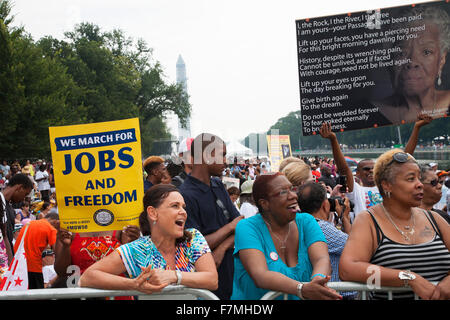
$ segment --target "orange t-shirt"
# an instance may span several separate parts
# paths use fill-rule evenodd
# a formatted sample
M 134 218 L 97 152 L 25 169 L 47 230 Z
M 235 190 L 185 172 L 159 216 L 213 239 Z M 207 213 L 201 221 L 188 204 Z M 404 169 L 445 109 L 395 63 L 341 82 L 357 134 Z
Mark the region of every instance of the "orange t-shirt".
M 27 262 L 28 272 L 33 272 L 42 273 L 42 253 L 48 245 L 54 245 L 56 241 L 57 230 L 45 219 L 38 220 L 34 220 L 29 223 L 28 230 L 24 242 L 24 246 Z M 17 251 L 26 227 L 24 226 L 21 230 L 14 246 L 14 251 Z

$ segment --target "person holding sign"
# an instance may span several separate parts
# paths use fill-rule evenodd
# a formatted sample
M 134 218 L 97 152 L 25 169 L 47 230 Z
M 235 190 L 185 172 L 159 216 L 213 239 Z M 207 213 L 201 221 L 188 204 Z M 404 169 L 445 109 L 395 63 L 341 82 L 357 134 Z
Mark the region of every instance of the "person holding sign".
M 401 15 L 409 20 L 415 17 L 421 17 L 410 23 L 401 25 L 395 23 L 395 30 L 406 29 L 408 33 L 397 35 L 397 39 L 402 38 L 399 42 L 395 42 L 391 51 L 401 47 L 401 50 L 393 53 L 393 64 L 390 73 L 394 94 L 380 101 L 373 102 L 374 105 L 379 107 L 383 115 L 393 124 L 413 122 L 419 113 L 423 113 L 435 118 L 442 117 L 449 113 L 450 99 L 450 90 L 439 90 L 443 79 L 443 68 L 446 62 L 446 58 L 450 45 L 450 19 L 447 13 L 443 10 L 434 6 L 421 6 L 410 10 Z
M 185 223 L 187 218 L 184 199 L 176 187 L 170 184 L 160 184 L 149 188 L 144 197 L 144 210 L 141 214 L 139 220 L 141 229 L 144 236 L 135 241 L 121 246 L 113 253 L 89 267 L 80 278 L 80 286 L 116 290 L 136 290 L 150 294 L 161 290 L 169 284 L 184 285 L 189 287 L 216 290 L 218 283 L 218 277 L 216 267 L 211 252 L 205 239 L 199 231 L 193 228 L 185 229 Z M 117 275 L 126 272 L 130 278 L 125 278 Z
M 60 278 L 65 278 L 69 276 L 67 272 L 69 266 L 74 265 L 79 266 L 81 275 L 90 266 L 110 254 L 121 245 L 131 242 L 139 238 L 140 234 L 139 226 L 130 225 L 123 228 L 123 230 L 117 231 L 90 232 L 78 233 L 73 233 L 63 229 L 58 230 L 57 239 L 55 246 L 55 262 L 54 264 L 55 270 Z

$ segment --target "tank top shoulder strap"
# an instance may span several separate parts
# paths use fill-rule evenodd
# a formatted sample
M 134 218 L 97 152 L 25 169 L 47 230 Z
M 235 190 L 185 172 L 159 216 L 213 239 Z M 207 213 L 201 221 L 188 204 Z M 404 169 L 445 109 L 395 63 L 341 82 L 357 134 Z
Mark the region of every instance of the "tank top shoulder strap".
M 425 215 L 428 219 L 433 228 L 437 235 L 442 238 L 440 230 L 434 217 L 433 218 L 433 214 L 428 210 L 423 210 L 425 214 Z
M 377 240 L 377 244 L 379 245 L 381 241 L 383 234 L 382 230 L 381 229 L 374 216 L 371 208 L 368 208 L 367 211 L 372 219 L 374 223 L 376 230 Z

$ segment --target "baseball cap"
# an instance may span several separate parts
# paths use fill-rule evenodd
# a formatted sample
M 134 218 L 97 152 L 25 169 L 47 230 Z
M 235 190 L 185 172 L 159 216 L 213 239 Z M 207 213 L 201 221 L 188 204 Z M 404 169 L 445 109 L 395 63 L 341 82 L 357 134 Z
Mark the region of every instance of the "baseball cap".
M 17 222 L 14 226 L 14 233 L 20 231 L 23 226 L 23 224 L 21 223 L 17 224 Z
M 433 167 L 438 165 L 438 163 L 432 162 L 428 164 L 430 165 L 428 166 Z
M 43 251 L 42 254 L 42 258 L 46 257 L 47 256 L 54 255 L 54 251 L 50 249 L 47 249 Z
M 450 172 L 449 172 L 442 170 L 438 170 L 437 173 L 438 177 L 444 176 L 446 175 L 450 175 Z
M 252 180 L 246 180 L 241 186 L 241 194 L 251 194 L 252 192 L 253 185 L 254 181 Z
M 190 151 L 192 142 L 195 139 L 188 137 L 190 138 L 186 138 L 181 141 L 178 148 L 178 154 L 184 153 L 185 152 Z
M 143 167 L 145 168 L 149 163 L 164 163 L 164 159 L 162 157 L 158 156 L 149 156 L 148 159 L 147 157 L 143 163 Z

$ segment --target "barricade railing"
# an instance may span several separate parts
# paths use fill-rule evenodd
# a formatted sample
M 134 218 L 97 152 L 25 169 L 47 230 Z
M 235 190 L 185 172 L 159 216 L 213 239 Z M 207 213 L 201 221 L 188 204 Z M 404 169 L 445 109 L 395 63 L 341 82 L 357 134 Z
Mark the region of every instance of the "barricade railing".
M 8 291 L 0 292 L 0 300 L 48 300 L 71 299 L 81 299 L 107 297 L 128 296 L 143 296 L 150 299 L 162 299 L 177 295 L 191 295 L 206 300 L 220 300 L 217 296 L 208 290 L 191 288 L 183 286 L 168 286 L 160 292 L 157 292 L 150 295 L 139 291 L 109 290 L 75 287 L 77 288 L 56 288 L 34 289 L 19 291 Z
M 328 282 L 326 286 L 339 292 L 357 291 L 359 294 L 356 300 L 367 300 L 368 292 L 388 292 L 388 300 L 393 300 L 393 293 L 406 292 L 410 292 L 412 288 L 406 287 L 392 287 L 384 286 L 378 287 L 360 283 L 354 282 Z M 282 295 L 284 300 L 287 300 L 288 296 L 287 294 L 280 292 L 270 291 L 263 296 L 260 300 L 273 300 L 277 298 Z M 417 300 L 419 296 L 415 295 L 415 299 Z M 437 284 L 436 282 L 432 282 L 433 284 Z
M 8 291 L 0 292 L 0 300 L 48 300 L 71 299 L 81 299 L 124 296 L 139 296 L 148 299 L 156 300 L 161 299 L 165 299 L 179 295 L 185 296 L 189 295 L 206 300 L 220 300 L 217 296 L 208 290 L 202 289 L 191 288 L 183 286 L 175 286 L 171 285 L 164 288 L 161 292 L 157 292 L 150 295 L 139 291 L 109 290 L 75 287 L 77 288 L 57 288 L 35 289 L 19 291 Z M 353 282 L 328 282 L 326 286 L 339 292 L 357 291 L 359 294 L 357 300 L 367 300 L 368 292 L 388 292 L 388 300 L 392 300 L 393 293 L 404 292 L 410 292 L 412 288 L 404 287 L 388 287 L 386 286 L 376 287 L 365 284 Z M 282 295 L 285 300 L 287 300 L 288 295 L 281 292 L 270 291 L 263 296 L 260 300 L 273 300 Z M 414 299 L 418 299 L 417 294 Z M 435 281 L 431 283 L 437 284 Z

